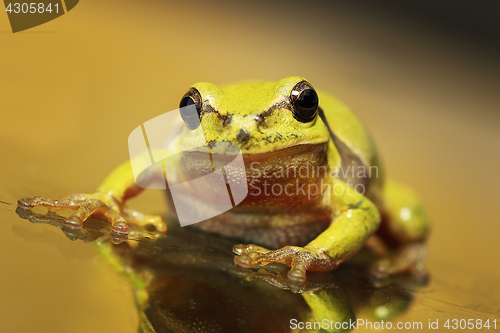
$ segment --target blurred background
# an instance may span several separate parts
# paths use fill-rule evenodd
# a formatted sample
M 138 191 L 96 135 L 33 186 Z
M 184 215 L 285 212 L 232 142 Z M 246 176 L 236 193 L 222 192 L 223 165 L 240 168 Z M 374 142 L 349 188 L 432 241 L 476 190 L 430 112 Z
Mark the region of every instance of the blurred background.
M 497 0 L 469 1 L 392 0 L 372 1 L 244 1 L 110 1 L 82 0 L 71 12 L 55 20 L 29 30 L 12 34 L 6 14 L 0 14 L 0 323 L 2 332 L 135 332 L 138 320 L 130 287 L 96 256 L 88 244 L 68 240 L 60 231 L 47 225 L 33 225 L 15 215 L 16 201 L 22 197 L 38 195 L 55 198 L 78 192 L 92 192 L 112 169 L 128 158 L 127 137 L 141 123 L 177 107 L 181 97 L 194 82 L 207 81 L 220 85 L 251 79 L 275 81 L 290 75 L 303 75 L 318 89 L 329 91 L 352 108 L 370 130 L 380 151 L 388 174 L 415 187 L 426 203 L 433 222 L 428 261 L 432 282 L 416 295 L 416 303 L 400 320 L 422 320 L 441 318 L 498 318 L 500 306 L 500 269 L 498 265 L 500 218 L 498 166 L 500 162 L 500 11 Z M 164 214 L 163 194 L 150 190 L 130 204 L 147 213 Z

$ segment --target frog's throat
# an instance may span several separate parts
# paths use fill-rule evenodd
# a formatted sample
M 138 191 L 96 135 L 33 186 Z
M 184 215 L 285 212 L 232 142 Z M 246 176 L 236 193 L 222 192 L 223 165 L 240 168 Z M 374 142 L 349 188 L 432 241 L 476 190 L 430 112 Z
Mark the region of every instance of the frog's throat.
M 181 177 L 184 181 L 197 178 L 203 176 L 221 168 L 227 169 L 242 178 L 246 176 L 249 180 L 255 178 L 269 178 L 269 175 L 278 174 L 287 171 L 289 176 L 291 174 L 298 175 L 300 170 L 303 174 L 310 173 L 314 170 L 320 169 L 326 172 L 328 164 L 327 157 L 328 142 L 320 144 L 307 144 L 297 145 L 270 152 L 251 154 L 241 153 L 243 164 L 238 163 L 238 155 L 212 154 L 207 154 L 207 152 L 193 151 L 186 151 L 182 153 L 180 162 L 182 166 L 181 171 L 183 175 Z
M 318 165 L 326 165 L 328 142 L 316 144 L 304 144 L 296 145 L 280 149 L 270 152 L 252 153 L 248 153 L 243 150 L 241 154 L 245 163 L 245 169 L 260 167 L 263 168 L 267 168 L 265 172 L 281 167 L 294 168 L 304 167 Z M 236 157 L 233 155 L 215 154 L 211 154 L 214 163 L 214 167 L 217 168 L 229 163 Z
M 214 180 L 220 181 L 215 170 L 222 170 L 226 183 L 231 187 L 231 193 L 249 193 L 239 205 L 243 209 L 261 207 L 273 210 L 277 207 L 300 207 L 311 204 L 320 196 L 326 183 L 321 181 L 330 174 L 327 155 L 328 143 L 322 144 L 310 144 L 298 145 L 271 152 L 255 154 L 243 154 L 237 157 L 219 154 L 209 154 L 197 151 L 183 152 L 180 161 L 181 168 L 177 168 L 179 183 L 183 183 L 189 193 L 195 198 L 209 204 L 221 204 L 220 199 L 227 195 L 227 188 L 215 186 Z M 286 189 L 288 195 L 268 195 L 265 189 L 269 187 Z M 318 189 L 313 192 L 306 190 L 312 187 Z M 190 181 L 197 179 L 196 183 Z

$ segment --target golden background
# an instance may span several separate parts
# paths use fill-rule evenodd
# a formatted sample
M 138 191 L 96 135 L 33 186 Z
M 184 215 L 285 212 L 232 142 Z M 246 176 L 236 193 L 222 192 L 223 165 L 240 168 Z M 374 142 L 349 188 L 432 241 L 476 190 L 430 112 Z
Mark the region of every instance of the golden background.
M 38 27 L 12 35 L 6 14 L 0 14 L 0 201 L 0 242 L 0 319 L 3 332 L 135 332 L 138 319 L 129 285 L 97 258 L 89 244 L 69 241 L 58 229 L 45 225 L 33 225 L 15 215 L 16 199 L 27 196 L 59 197 L 78 192 L 92 192 L 109 172 L 128 157 L 127 138 L 130 132 L 143 122 L 177 107 L 182 94 L 196 81 L 209 81 L 220 85 L 248 79 L 278 80 L 291 75 L 303 75 L 316 87 L 333 93 L 356 112 L 372 133 L 381 154 L 388 174 L 413 186 L 423 196 L 434 224 L 429 242 L 428 269 L 432 275 L 431 283 L 416 295 L 416 303 L 399 321 L 457 318 L 498 318 L 500 303 L 499 233 L 500 143 L 500 70 L 498 54 L 487 46 L 372 7 L 351 7 L 342 3 L 307 5 L 297 2 L 224 2 L 108 1 L 82 0 L 70 13 Z M 135 207 L 150 213 L 164 213 L 165 207 L 161 193 L 150 191 L 134 202 Z

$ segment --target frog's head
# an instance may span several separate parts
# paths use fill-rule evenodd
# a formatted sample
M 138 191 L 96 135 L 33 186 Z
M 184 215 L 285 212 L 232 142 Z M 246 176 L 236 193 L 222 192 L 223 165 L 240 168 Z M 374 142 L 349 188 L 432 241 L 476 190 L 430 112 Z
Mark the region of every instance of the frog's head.
M 327 165 L 328 155 L 329 130 L 320 116 L 319 97 L 311 84 L 301 77 L 288 77 L 277 82 L 267 83 L 249 83 L 237 84 L 222 88 L 210 83 L 196 83 L 183 97 L 180 104 L 180 113 L 186 125 L 178 137 L 178 151 L 182 151 L 182 168 L 178 168 L 179 178 L 186 184 L 191 184 L 187 180 L 200 178 L 196 186 L 189 185 L 190 191 L 210 203 L 226 196 L 214 194 L 216 190 L 211 177 L 206 177 L 206 182 L 202 177 L 221 167 L 231 175 L 232 193 L 243 193 L 248 184 L 254 189 L 265 187 L 268 183 L 286 188 L 291 191 L 292 195 L 264 195 L 265 191 L 247 196 L 240 207 L 256 205 L 274 207 L 279 206 L 296 207 L 314 200 L 319 191 L 305 194 L 299 191 L 294 195 L 292 189 L 310 188 L 320 183 L 321 176 L 318 167 Z M 241 151 L 245 167 L 231 162 Z M 207 148 L 212 156 L 207 160 Z M 221 191 L 226 195 L 227 188 L 223 187 Z
M 226 153 L 230 151 L 229 147 L 237 145 L 245 155 L 275 152 L 291 147 L 307 144 L 313 145 L 327 143 L 329 136 L 329 131 L 318 115 L 319 101 L 318 95 L 312 85 L 303 78 L 295 76 L 282 79 L 278 82 L 258 83 L 246 83 L 236 84 L 222 88 L 210 83 L 197 83 L 185 94 L 180 103 L 182 117 L 186 124 L 180 139 L 189 147 L 200 147 L 209 145 L 212 153 Z M 183 107 L 189 105 L 196 106 L 197 115 L 183 115 Z M 201 129 L 204 137 L 191 134 Z

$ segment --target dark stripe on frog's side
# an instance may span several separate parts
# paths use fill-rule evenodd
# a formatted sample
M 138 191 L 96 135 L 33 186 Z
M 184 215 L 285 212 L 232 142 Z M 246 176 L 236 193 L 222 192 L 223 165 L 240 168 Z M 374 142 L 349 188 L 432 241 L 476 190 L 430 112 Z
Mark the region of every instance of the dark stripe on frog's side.
M 371 179 L 367 176 L 370 174 L 368 167 L 356 153 L 334 134 L 321 107 L 318 107 L 318 114 L 327 128 L 329 132 L 333 142 L 339 153 L 341 158 L 341 169 L 338 174 L 338 178 L 354 187 L 359 184 L 364 186 L 365 191 L 368 191 L 369 187 L 371 184 Z M 364 170 L 367 177 L 358 178 L 357 176 L 362 167 Z M 354 170 L 354 176 L 353 173 L 353 168 Z
M 280 109 L 285 109 L 290 110 L 291 106 L 290 105 L 289 100 L 285 100 L 281 99 L 274 104 L 265 111 L 261 112 L 259 115 L 262 119 L 263 122 L 270 114 L 272 114 L 275 110 Z
M 210 105 L 207 101 L 203 101 L 202 111 L 202 115 L 205 114 L 211 113 L 215 113 L 219 116 L 221 116 L 221 115 L 218 110 L 217 110 Z
M 226 126 L 230 124 L 232 120 L 233 114 L 223 115 L 217 110 L 210 105 L 210 104 L 205 101 L 203 101 L 203 106 L 202 115 L 205 114 L 213 113 L 217 115 L 217 116 L 224 126 Z

